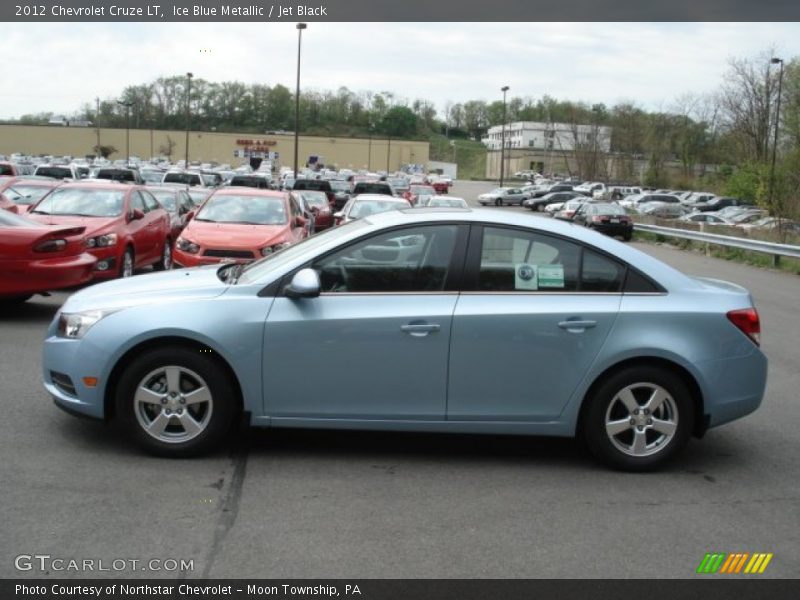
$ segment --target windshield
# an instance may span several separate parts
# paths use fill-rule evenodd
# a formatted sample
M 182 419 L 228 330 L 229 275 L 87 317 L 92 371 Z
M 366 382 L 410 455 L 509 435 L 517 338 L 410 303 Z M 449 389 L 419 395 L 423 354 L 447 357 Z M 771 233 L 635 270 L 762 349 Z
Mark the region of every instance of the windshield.
M 163 191 L 150 191 L 156 198 L 163 207 L 170 212 L 176 212 L 176 197 L 174 193 L 167 192 Z
M 600 204 L 592 207 L 591 211 L 593 214 L 614 215 L 625 215 L 627 214 L 624 208 L 618 205 L 606 204 Z
M 322 192 L 315 193 L 313 192 L 302 193 L 303 200 L 307 205 L 320 208 L 324 208 L 329 206 L 326 194 Z
M 168 173 L 163 177 L 163 182 L 168 183 L 178 183 L 190 185 L 197 185 L 201 184 L 201 179 L 199 175 L 195 173 Z
M 140 172 L 142 179 L 147 183 L 160 183 L 163 177 L 163 173 L 159 171 L 151 171 L 145 170 Z
M 280 198 L 256 196 L 222 195 L 215 195 L 210 198 L 196 216 L 196 221 L 202 221 L 224 223 L 241 223 L 259 225 L 284 225 L 288 222 L 284 201 Z
M 40 214 L 65 215 L 95 217 L 116 217 L 122 214 L 124 202 L 124 191 L 96 189 L 63 188 L 54 190 L 40 202 L 32 212 Z
M 410 189 L 411 193 L 417 195 L 435 195 L 436 191 L 432 187 L 426 186 L 411 186 Z
M 351 218 L 363 218 L 370 215 L 393 210 L 397 210 L 408 207 L 408 204 L 404 202 L 389 202 L 373 200 L 356 201 L 351 208 L 348 216 Z
M 22 205 L 30 205 L 35 203 L 51 190 L 53 186 L 42 186 L 22 185 L 16 184 L 4 190 L 4 195 L 15 203 Z
M 276 269 L 293 260 L 300 255 L 308 252 L 312 252 L 326 245 L 337 238 L 359 228 L 366 227 L 370 224 L 366 221 L 351 221 L 345 224 L 323 231 L 287 248 L 253 262 L 245 266 L 238 279 L 238 283 L 245 284 L 255 282 L 271 270 Z
M 468 208 L 468 204 L 465 200 L 457 198 L 434 198 L 429 202 L 428 206 L 433 207 L 447 207 Z
M 65 178 L 70 178 L 73 176 L 72 172 L 69 168 L 63 167 L 38 167 L 35 173 L 38 176 L 44 176 L 58 178 L 60 179 Z

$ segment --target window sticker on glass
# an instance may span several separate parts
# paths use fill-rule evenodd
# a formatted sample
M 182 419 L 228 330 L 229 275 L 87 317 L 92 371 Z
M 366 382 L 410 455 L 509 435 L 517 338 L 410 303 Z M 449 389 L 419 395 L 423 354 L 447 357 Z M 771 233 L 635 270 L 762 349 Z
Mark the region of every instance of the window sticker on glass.
M 526 263 L 517 263 L 515 266 L 515 290 L 538 290 L 537 266 Z
M 541 288 L 565 288 L 564 277 L 564 270 L 563 265 L 538 265 L 538 286 Z

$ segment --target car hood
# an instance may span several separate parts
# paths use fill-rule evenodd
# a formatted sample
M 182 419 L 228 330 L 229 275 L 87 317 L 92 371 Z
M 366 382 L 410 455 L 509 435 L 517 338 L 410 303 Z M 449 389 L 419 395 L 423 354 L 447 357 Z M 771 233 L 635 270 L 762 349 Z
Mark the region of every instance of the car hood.
M 182 237 L 202 246 L 207 247 L 234 249 L 254 249 L 280 242 L 288 232 L 288 225 L 257 225 L 235 224 L 211 223 L 192 220 L 182 233 Z
M 68 216 L 48 215 L 27 213 L 26 217 L 41 223 L 49 225 L 70 226 L 78 227 L 81 226 L 85 227 L 85 236 L 90 237 L 97 232 L 104 231 L 122 217 L 90 217 Z
M 161 273 L 144 274 L 93 285 L 69 297 L 62 308 L 62 312 L 75 312 L 87 310 L 116 309 L 151 303 L 157 303 L 217 297 L 230 287 L 220 280 L 217 274 L 219 264 L 200 268 L 172 270 Z

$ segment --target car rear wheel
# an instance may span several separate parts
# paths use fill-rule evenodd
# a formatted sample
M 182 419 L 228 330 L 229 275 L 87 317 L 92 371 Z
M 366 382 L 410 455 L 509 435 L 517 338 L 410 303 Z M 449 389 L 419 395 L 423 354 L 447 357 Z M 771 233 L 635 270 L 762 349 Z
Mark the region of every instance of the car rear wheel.
M 169 457 L 188 457 L 206 452 L 220 443 L 229 430 L 238 412 L 238 404 L 232 390 L 236 388 L 227 373 L 211 354 L 183 347 L 171 347 L 149 351 L 137 358 L 125 369 L 117 389 L 116 406 L 120 421 L 127 432 L 144 450 L 157 455 Z
M 670 371 L 654 367 L 633 367 L 617 372 L 604 381 L 589 400 L 582 422 L 582 433 L 589 448 L 598 458 L 613 468 L 628 471 L 646 471 L 659 468 L 687 443 L 693 426 L 693 409 L 691 395 L 688 388 L 681 378 Z
M 153 266 L 154 270 L 160 271 L 172 269 L 172 261 L 171 244 L 169 240 L 165 240 L 160 259 Z
M 123 278 L 130 277 L 134 274 L 134 258 L 133 251 L 129 246 L 125 251 L 121 260 L 119 276 Z

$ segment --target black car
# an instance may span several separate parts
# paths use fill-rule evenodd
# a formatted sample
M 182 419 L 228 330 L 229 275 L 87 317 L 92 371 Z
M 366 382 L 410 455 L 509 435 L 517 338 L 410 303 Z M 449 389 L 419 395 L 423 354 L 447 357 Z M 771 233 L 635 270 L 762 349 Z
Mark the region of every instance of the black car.
M 329 203 L 332 204 L 335 202 L 335 195 L 329 180 L 317 179 L 298 179 L 294 181 L 292 189 L 294 191 L 320 191 L 325 192 Z
M 341 210 L 350 198 L 351 184 L 345 180 L 330 180 L 330 184 L 334 192 L 334 206 L 336 211 Z
M 572 221 L 593 229 L 610 236 L 620 236 L 627 241 L 631 240 L 633 231 L 633 223 L 623 207 L 610 203 L 585 203 L 578 208 L 572 217 Z
M 700 212 L 709 212 L 716 211 L 731 206 L 753 206 L 753 202 L 751 201 L 738 198 L 726 197 L 716 197 L 706 202 L 701 202 L 690 205 L 691 208 Z
M 544 196 L 524 200 L 522 205 L 534 211 L 542 212 L 545 206 L 552 203 L 566 202 L 574 198 L 583 197 L 580 193 L 569 191 L 558 191 L 545 194 Z
M 231 186 L 235 186 L 250 187 L 260 189 L 270 189 L 269 181 L 265 177 L 254 175 L 234 175 L 231 179 L 228 185 Z
M 377 194 L 395 196 L 395 193 L 391 185 L 383 182 L 357 182 L 353 187 L 352 194 L 353 196 L 361 194 Z

